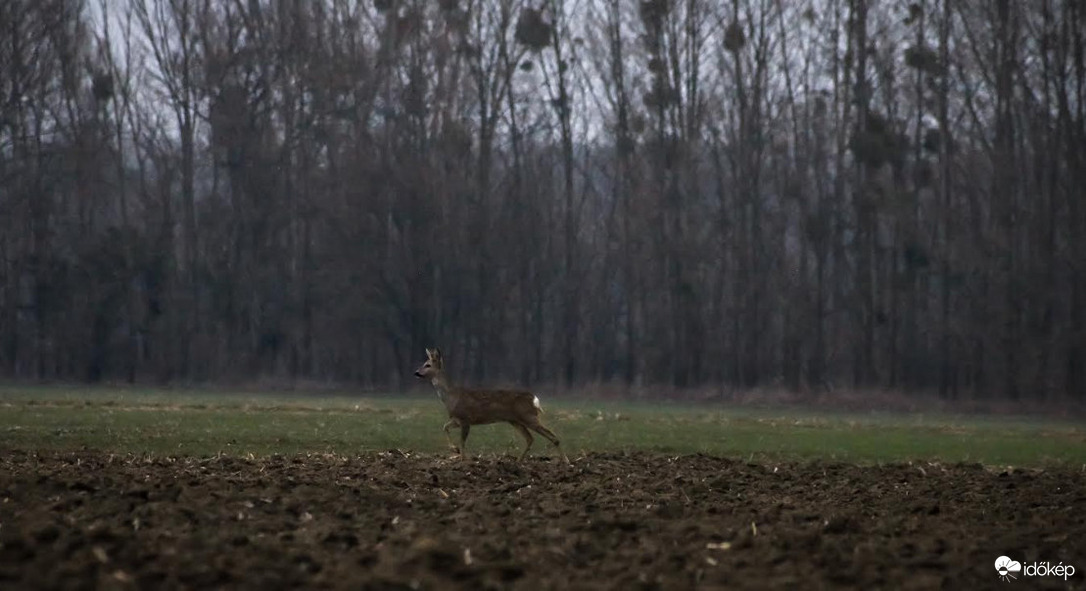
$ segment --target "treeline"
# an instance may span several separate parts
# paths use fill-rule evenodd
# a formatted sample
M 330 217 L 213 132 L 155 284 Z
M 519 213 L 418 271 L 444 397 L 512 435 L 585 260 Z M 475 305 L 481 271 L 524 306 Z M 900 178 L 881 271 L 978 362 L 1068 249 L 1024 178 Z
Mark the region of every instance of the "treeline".
M 637 0 L 4 0 L 0 15 L 0 365 L 8 378 L 200 381 L 261 377 L 341 381 L 383 387 L 404 383 L 426 346 L 441 346 L 457 376 L 470 381 L 579 384 L 598 382 L 676 387 L 887 388 L 973 397 L 1083 399 L 1086 387 L 1086 5 L 1076 0 L 961 2 L 950 0 Z

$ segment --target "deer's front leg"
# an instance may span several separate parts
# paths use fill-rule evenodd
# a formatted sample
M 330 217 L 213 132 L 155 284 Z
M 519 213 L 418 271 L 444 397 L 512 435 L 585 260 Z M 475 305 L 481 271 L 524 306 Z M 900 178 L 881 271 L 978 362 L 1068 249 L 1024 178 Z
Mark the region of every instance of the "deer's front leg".
M 459 447 L 453 442 L 450 431 L 451 428 L 460 426 L 460 422 L 454 418 L 450 418 L 444 425 L 443 429 L 449 445 L 457 454 L 461 453 L 461 448 Z
M 460 453 L 462 459 L 467 459 L 468 457 L 466 450 L 466 440 L 469 434 L 470 430 L 470 424 L 465 422 L 461 424 L 461 432 Z

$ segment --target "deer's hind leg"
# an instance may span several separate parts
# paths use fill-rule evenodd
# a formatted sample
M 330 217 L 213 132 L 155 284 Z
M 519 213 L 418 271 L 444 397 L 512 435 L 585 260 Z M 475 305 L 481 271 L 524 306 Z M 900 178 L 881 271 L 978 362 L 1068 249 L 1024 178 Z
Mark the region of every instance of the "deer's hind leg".
M 561 455 L 563 459 L 567 464 L 570 463 L 568 458 L 565 453 L 561 448 L 559 439 L 555 433 L 541 423 L 537 417 L 534 421 L 526 424 L 526 427 L 535 431 L 550 441 L 555 447 Z
M 522 461 L 528 454 L 534 440 L 529 430 L 522 424 L 514 422 L 510 423 L 525 440 L 525 447 L 521 455 L 519 456 L 518 461 Z

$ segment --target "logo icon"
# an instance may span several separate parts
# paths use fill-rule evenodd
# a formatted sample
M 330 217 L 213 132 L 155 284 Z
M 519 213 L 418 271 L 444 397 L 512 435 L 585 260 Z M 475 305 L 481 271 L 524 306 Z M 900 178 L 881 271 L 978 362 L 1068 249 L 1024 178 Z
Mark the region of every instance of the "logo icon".
M 999 576 L 1003 581 L 1008 582 L 1012 579 L 1018 578 L 1013 574 L 1021 572 L 1022 566 L 1020 562 L 1013 560 L 1006 556 L 999 556 L 995 562 L 995 568 Z

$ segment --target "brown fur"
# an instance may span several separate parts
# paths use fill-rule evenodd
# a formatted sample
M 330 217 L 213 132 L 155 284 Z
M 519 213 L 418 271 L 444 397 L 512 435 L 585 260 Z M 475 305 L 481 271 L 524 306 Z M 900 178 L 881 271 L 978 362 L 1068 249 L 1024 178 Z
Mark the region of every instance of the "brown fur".
M 450 445 L 463 457 L 467 457 L 465 445 L 471 426 L 503 422 L 511 424 L 526 442 L 520 460 L 526 456 L 533 443 L 532 430 L 553 443 L 567 463 L 568 459 L 561 450 L 558 437 L 540 421 L 541 408 L 535 395 L 526 391 L 474 389 L 452 386 L 445 373 L 443 359 L 439 350 L 426 349 L 428 360 L 414 373 L 418 377 L 430 380 L 447 410 L 449 419 L 443 427 Z M 461 429 L 460 446 L 453 443 L 450 431 L 454 426 Z

